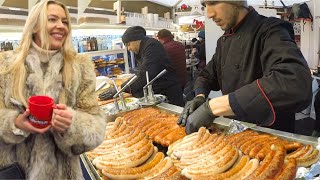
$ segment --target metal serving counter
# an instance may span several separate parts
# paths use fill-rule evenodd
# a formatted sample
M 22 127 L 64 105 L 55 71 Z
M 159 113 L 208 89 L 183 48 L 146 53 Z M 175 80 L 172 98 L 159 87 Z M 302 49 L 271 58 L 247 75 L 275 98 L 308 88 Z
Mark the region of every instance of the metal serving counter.
M 255 131 L 260 132 L 272 134 L 289 140 L 300 142 L 304 144 L 309 144 L 315 146 L 317 146 L 317 138 L 315 137 L 307 136 L 291 133 L 286 132 L 272 129 L 258 126 L 255 124 L 239 121 L 240 122 L 247 127 Z M 99 175 L 90 161 L 86 156 L 85 154 L 84 154 L 80 156 L 83 163 L 91 179 L 101 179 Z M 156 107 L 167 112 L 180 115 L 183 110 L 183 108 L 181 107 L 166 103 L 162 103 L 155 106 Z M 232 119 L 225 118 L 223 117 L 219 117 L 214 120 L 213 125 L 223 129 L 227 131 L 232 120 Z M 122 112 L 116 115 L 110 116 L 107 118 L 107 122 L 109 122 L 114 121 L 116 117 L 120 116 L 126 113 L 127 112 Z

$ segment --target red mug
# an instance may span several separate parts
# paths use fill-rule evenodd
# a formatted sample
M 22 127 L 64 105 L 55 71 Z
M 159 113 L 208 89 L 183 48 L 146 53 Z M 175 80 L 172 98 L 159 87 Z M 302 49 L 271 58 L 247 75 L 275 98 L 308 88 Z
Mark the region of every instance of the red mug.
M 51 97 L 45 96 L 33 96 L 28 99 L 30 113 L 29 117 L 29 121 L 34 127 L 39 128 L 44 128 L 50 125 L 52 117 L 53 109 L 54 105 L 54 101 Z

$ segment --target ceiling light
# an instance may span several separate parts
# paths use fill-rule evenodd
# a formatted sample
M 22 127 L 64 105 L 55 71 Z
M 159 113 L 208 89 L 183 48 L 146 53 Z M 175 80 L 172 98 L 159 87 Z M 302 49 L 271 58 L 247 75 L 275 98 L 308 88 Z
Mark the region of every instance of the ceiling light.
M 17 8 L 9 7 L 9 10 L 18 11 L 22 10 L 19 8 Z

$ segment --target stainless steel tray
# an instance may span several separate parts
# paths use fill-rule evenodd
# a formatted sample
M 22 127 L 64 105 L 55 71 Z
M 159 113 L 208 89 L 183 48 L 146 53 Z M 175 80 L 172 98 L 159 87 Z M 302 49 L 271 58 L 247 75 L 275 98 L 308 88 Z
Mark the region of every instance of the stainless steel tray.
M 249 128 L 255 131 L 260 132 L 272 134 L 288 140 L 300 142 L 304 144 L 310 144 L 316 146 L 317 144 L 317 138 L 315 137 L 306 136 L 277 130 L 261 127 L 254 124 L 240 121 L 243 124 Z M 82 154 L 80 157 L 91 178 L 94 179 L 100 180 L 101 178 L 99 174 L 91 162 L 86 155 L 87 154 Z M 183 110 L 183 108 L 181 107 L 166 103 L 161 103 L 153 107 L 155 107 L 165 111 L 171 113 L 179 115 Z M 213 124 L 216 128 L 226 132 L 227 131 L 229 130 L 229 124 L 231 123 L 232 119 L 225 118 L 223 117 L 219 117 L 214 120 Z M 107 122 L 111 122 L 113 121 L 118 117 L 123 115 L 128 112 L 121 112 L 115 115 L 111 115 L 107 117 Z
M 101 178 L 99 174 L 92 163 L 91 162 L 85 153 L 84 153 L 80 155 L 80 158 L 83 164 L 89 175 L 92 180 L 101 180 Z
M 101 180 L 101 177 L 94 166 L 85 153 L 81 155 L 80 156 L 80 157 L 89 175 L 92 180 Z M 181 107 L 165 103 L 162 103 L 152 107 L 158 108 L 167 112 L 174 114 L 179 114 L 182 112 L 183 108 Z M 127 112 L 121 112 L 117 114 L 113 115 L 108 115 L 107 118 L 107 122 L 112 122 L 118 117 L 122 116 L 129 111 L 125 111 Z M 159 148 L 158 146 L 159 151 L 161 150 L 160 146 Z M 131 109 L 130 111 L 132 111 Z

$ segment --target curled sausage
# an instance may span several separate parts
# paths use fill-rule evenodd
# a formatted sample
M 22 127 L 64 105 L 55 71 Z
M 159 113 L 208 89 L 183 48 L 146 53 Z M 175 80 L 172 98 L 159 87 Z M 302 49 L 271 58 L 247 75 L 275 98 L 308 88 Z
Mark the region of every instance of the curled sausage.
M 283 165 L 286 154 L 286 151 L 284 147 L 285 146 L 273 145 L 272 144 L 271 148 L 273 152 L 275 152 L 273 157 L 272 158 L 271 162 L 267 165 L 267 167 L 263 169 L 263 170 L 257 177 L 257 179 L 270 179 L 274 178 L 282 167 Z
M 296 176 L 297 167 L 297 163 L 295 159 L 293 158 L 289 159 L 286 159 L 281 169 L 277 175 L 275 176 L 274 180 L 294 180 Z
M 214 175 L 215 176 L 209 175 L 201 175 L 193 177 L 193 180 L 201 180 L 205 179 L 216 180 L 223 180 L 227 179 L 231 177 L 242 170 L 249 161 L 251 159 L 247 156 L 242 156 L 237 164 L 227 171 L 223 173 Z
M 102 171 L 103 175 L 109 178 L 116 179 L 134 179 L 141 178 L 147 174 L 151 169 L 157 165 L 163 160 L 164 156 L 164 154 L 159 152 L 158 153 L 153 160 L 148 163 L 138 167 L 130 168 L 120 168 L 106 167 L 102 169 Z

